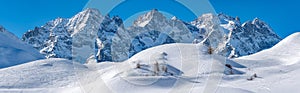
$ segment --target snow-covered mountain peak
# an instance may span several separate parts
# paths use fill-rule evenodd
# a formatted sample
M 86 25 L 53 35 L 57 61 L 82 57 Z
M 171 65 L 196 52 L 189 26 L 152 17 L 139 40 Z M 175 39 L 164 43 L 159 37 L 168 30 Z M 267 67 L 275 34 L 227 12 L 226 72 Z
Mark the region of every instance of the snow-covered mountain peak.
M 248 21 L 244 23 L 243 23 L 242 27 L 245 28 L 253 28 L 250 30 L 247 31 L 252 31 L 257 32 L 263 34 L 271 34 L 279 38 L 280 38 L 267 23 L 258 18 L 253 19 L 252 21 Z
M 78 29 L 73 29 L 76 30 L 82 30 L 79 28 L 85 27 L 83 26 L 97 24 L 101 23 L 101 21 L 102 21 L 104 17 L 103 17 L 98 9 L 89 8 L 81 12 L 69 19 L 68 26 L 77 28 Z M 77 32 L 72 33 L 74 34 Z
M 93 14 L 101 15 L 100 11 L 98 9 L 94 8 L 88 8 L 86 9 L 80 13 Z
M 211 13 L 206 13 L 208 14 L 204 14 L 200 16 L 195 20 L 191 22 L 191 24 L 199 28 L 203 28 L 205 26 L 217 25 L 220 24 L 220 20 L 219 20 L 218 16 L 215 15 Z
M 62 28 L 67 24 L 68 20 L 68 19 L 61 18 L 57 18 L 55 19 L 50 21 L 46 23 L 46 25 L 40 27 L 42 28 L 49 29 L 51 33 L 54 33 L 58 31 L 59 30 L 55 28 Z M 37 28 L 38 27 L 34 28 L 37 29 Z
M 240 19 L 237 15 L 237 17 L 233 17 L 225 14 L 224 13 L 220 13 L 219 15 L 218 13 L 218 16 L 221 22 L 221 24 L 228 24 L 228 23 L 232 25 L 241 25 Z
M 266 27 L 270 29 L 271 31 L 271 29 L 266 22 L 265 22 L 258 18 L 254 18 L 256 19 L 253 19 L 252 24 L 256 25 L 259 29 L 260 28 Z
M 174 16 L 170 19 L 173 20 L 177 20 L 179 19 L 175 16 Z
M 202 17 L 203 19 L 203 17 L 207 18 L 211 18 L 215 16 L 215 15 L 211 13 L 207 13 L 205 14 L 204 14 L 199 17 L 198 18 L 198 19 Z
M 234 17 L 227 15 L 223 13 L 217 14 L 217 15 L 210 13 L 206 13 L 208 14 L 203 14 L 203 15 L 198 17 L 197 20 L 193 21 L 196 22 L 194 21 L 198 22 L 196 21 L 200 22 L 204 22 L 209 20 L 213 20 L 215 23 L 222 24 L 236 25 L 240 25 L 241 24 L 240 19 L 239 17 Z
M 220 25 L 220 21 L 218 16 L 211 13 L 206 13 L 208 14 L 204 14 L 195 20 L 190 23 L 199 29 L 200 29 L 199 33 L 201 33 L 203 38 L 203 40 L 202 42 L 208 46 L 210 46 L 214 48 L 217 48 L 219 46 L 224 46 L 225 38 L 224 38 L 227 32 L 223 31 L 223 29 Z
M 75 15 L 73 18 L 78 18 L 89 17 L 102 16 L 99 10 L 97 9 L 91 8 L 89 8 Z
M 94 43 L 97 37 L 97 34 L 100 28 L 100 25 L 103 21 L 105 17 L 103 17 L 99 11 L 100 10 L 89 8 L 82 12 L 81 12 L 70 19 L 68 25 L 67 24 L 68 29 L 71 33 L 72 41 L 72 58 L 78 62 L 84 63 L 88 57 L 89 58 L 92 55 L 94 55 L 95 43 Z
M 198 17 L 195 21 L 203 21 L 204 19 L 209 20 L 215 19 L 219 18 L 215 15 L 211 13 L 207 13 L 205 14 L 204 14 Z
M 137 18 L 139 19 L 135 20 L 133 26 L 144 27 L 147 25 L 152 24 L 160 24 L 166 22 L 167 22 L 167 20 L 165 16 L 156 9 L 151 10 L 150 12 L 148 12 L 145 14 Z
M 130 42 L 130 44 L 123 43 L 117 44 L 119 45 L 114 47 L 122 47 L 115 50 L 113 51 L 119 51 L 123 53 L 116 53 L 115 60 L 112 61 L 122 61 L 127 59 L 137 53 L 148 48 L 150 48 L 159 45 L 171 43 L 191 43 L 194 39 L 194 38 L 191 32 L 187 26 L 183 21 L 179 20 L 171 20 L 167 19 L 164 15 L 157 10 L 151 10 L 151 11 L 141 16 L 134 22 L 133 26 L 129 27 L 126 31 L 119 31 L 120 39 L 116 39 L 121 41 L 122 42 Z
M 252 24 L 263 22 L 264 23 L 262 20 L 257 17 L 253 19 Z
M 257 18 L 255 18 L 252 20 L 247 21 L 241 25 L 243 26 L 252 24 L 253 25 L 266 24 L 265 22 L 260 19 L 256 17 Z
M 40 50 L 40 53 L 44 54 L 48 58 L 63 58 L 72 59 L 72 56 L 79 56 L 78 52 L 73 52 L 71 51 L 76 51 L 80 49 L 84 48 L 88 49 L 86 50 L 86 54 L 88 57 L 90 53 L 93 54 L 94 50 L 94 42 L 96 38 L 98 30 L 100 29 L 100 23 L 102 22 L 103 18 L 103 17 L 100 12 L 96 9 L 89 8 L 79 13 L 71 18 L 58 18 L 54 20 L 47 22 L 44 26 L 38 27 L 37 26 L 34 30 L 30 30 L 23 35 L 22 39 L 29 44 L 33 45 L 36 49 Z M 77 42 L 72 42 L 75 41 Z M 77 48 L 72 48 L 75 47 Z M 74 53 L 76 54 L 71 54 Z
M 73 17 L 69 19 L 69 21 L 67 25 L 68 25 L 71 32 L 69 33 L 72 33 L 72 36 L 80 31 L 84 29 L 84 27 L 89 26 L 87 27 L 92 27 L 92 29 L 95 25 L 92 24 L 98 24 L 103 20 L 103 16 L 101 14 L 99 10 L 91 8 L 89 8 L 79 13 Z
M 73 18 L 84 17 L 89 17 L 98 16 L 102 16 L 99 10 L 97 9 L 92 8 L 88 8 L 79 13 L 74 16 Z
M 247 21 L 241 25 L 243 26 L 252 24 L 253 25 L 266 24 L 265 22 L 260 19 L 256 17 L 257 18 L 255 18 L 252 20 Z
M 56 25 L 67 20 L 68 19 L 60 18 L 61 17 L 57 18 L 54 20 L 47 23 L 51 23 L 55 25 Z
M 154 9 L 152 10 L 144 15 L 143 14 L 143 18 L 145 18 L 152 19 L 158 17 L 156 18 L 161 18 L 166 17 L 156 9 Z

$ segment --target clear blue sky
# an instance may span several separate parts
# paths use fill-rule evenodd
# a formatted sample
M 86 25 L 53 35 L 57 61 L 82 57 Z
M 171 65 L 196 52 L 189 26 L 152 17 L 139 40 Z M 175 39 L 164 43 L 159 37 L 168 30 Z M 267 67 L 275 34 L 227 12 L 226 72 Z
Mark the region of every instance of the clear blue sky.
M 88 0 L 2 0 L 0 3 L 0 24 L 15 34 L 20 37 L 25 32 L 30 29 L 32 29 L 36 26 L 41 26 L 47 22 L 58 17 L 68 18 L 71 17 L 82 10 Z M 239 16 L 242 21 L 251 20 L 257 17 L 267 22 L 275 31 L 278 34 L 282 37 L 286 37 L 290 34 L 300 30 L 300 9 L 297 7 L 300 5 L 300 1 L 296 0 L 210 0 L 212 5 L 218 13 L 222 12 L 229 15 L 234 16 Z M 182 17 L 179 19 L 187 20 L 196 19 L 191 15 L 186 15 L 186 13 L 179 13 L 175 15 Z M 167 5 L 172 7 L 172 3 Z M 135 8 L 137 4 L 131 6 Z M 124 11 L 129 11 L 131 10 L 125 9 Z M 153 1 L 159 2 L 159 0 L 155 0 Z M 161 7 L 165 5 L 157 5 Z M 142 8 L 144 6 L 138 6 Z M 127 13 L 123 12 L 121 13 Z

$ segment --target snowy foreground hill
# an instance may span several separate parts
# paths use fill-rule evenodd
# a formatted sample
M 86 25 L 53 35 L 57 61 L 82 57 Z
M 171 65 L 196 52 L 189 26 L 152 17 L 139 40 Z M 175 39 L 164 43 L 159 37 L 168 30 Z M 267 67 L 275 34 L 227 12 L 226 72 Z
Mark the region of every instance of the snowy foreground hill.
M 0 92 L 35 93 L 203 93 L 263 93 L 298 93 L 300 83 L 298 79 L 300 71 L 300 46 L 300 33 L 295 33 L 286 38 L 270 49 L 264 50 L 255 54 L 234 59 L 230 59 L 217 55 L 209 53 L 209 48 L 200 44 L 181 44 L 179 43 L 163 45 L 147 49 L 138 53 L 129 59 L 123 62 L 110 62 L 98 63 L 91 61 L 84 65 L 63 59 L 48 59 L 31 62 L 16 66 L 0 69 Z
M 39 59 L 43 59 L 44 58 L 40 53 L 39 55 L 38 51 L 29 45 L 26 44 L 20 40 L 13 34 L 9 32 L 4 28 L 1 25 L 0 28 L 0 68 L 3 68 L 20 64 Z

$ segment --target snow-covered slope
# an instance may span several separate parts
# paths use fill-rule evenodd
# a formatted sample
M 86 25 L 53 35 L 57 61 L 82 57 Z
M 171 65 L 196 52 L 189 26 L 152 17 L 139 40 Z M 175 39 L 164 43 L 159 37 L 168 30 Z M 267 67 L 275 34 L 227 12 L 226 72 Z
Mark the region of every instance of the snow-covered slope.
M 216 54 L 209 54 L 209 48 L 201 44 L 182 44 L 178 43 L 162 45 L 147 49 L 138 53 L 131 58 L 123 62 L 106 62 L 100 63 L 90 62 L 84 65 L 73 63 L 67 60 L 59 59 L 50 59 L 37 61 L 8 68 L 0 69 L 1 77 L 0 88 L 0 92 L 25 92 L 36 93 L 40 92 L 49 93 L 55 92 L 72 93 L 100 93 L 154 93 L 200 93 L 204 92 L 211 93 L 280 93 L 284 92 L 295 93 L 299 91 L 298 87 L 300 83 L 298 80 L 300 71 L 299 46 L 300 33 L 295 33 L 282 41 L 275 46 L 271 48 L 249 56 L 246 56 L 231 60 Z M 20 73 L 25 71 L 27 73 Z M 37 74 L 30 74 L 32 73 L 39 73 Z
M 63 87 L 72 86 L 76 85 L 76 81 L 77 77 L 75 76 L 76 72 L 74 70 L 75 68 L 81 71 L 87 70 L 88 69 L 84 66 L 80 64 L 73 63 L 72 61 L 64 59 L 56 59 L 55 58 L 51 59 L 39 60 L 12 67 L 1 69 L 0 80 L 0 89 L 7 88 L 58 88 Z
M 242 61 L 246 61 L 242 63 L 248 64 L 252 64 L 256 66 L 259 66 L 259 64 L 269 64 L 270 66 L 275 65 L 292 65 L 300 61 L 300 40 L 300 32 L 298 32 L 291 35 L 284 39 L 280 42 L 271 48 L 266 50 L 264 50 L 255 54 L 239 58 L 238 58 L 234 60 Z M 258 63 L 257 65 L 256 65 L 252 63 L 254 61 Z M 251 62 L 247 62 L 248 60 L 251 61 Z M 264 66 L 266 65 L 262 65 L 260 66 Z
M 18 92 L 27 93 L 82 93 L 82 91 L 78 87 L 80 83 L 79 82 L 80 79 L 85 77 L 86 76 L 82 76 L 80 77 L 76 74 L 83 73 L 87 74 L 91 72 L 87 67 L 83 65 L 76 62 L 73 62 L 69 60 L 63 59 L 53 58 L 49 58 L 51 59 L 40 60 L 34 61 L 16 66 L 11 67 L 2 69 L 0 69 L 0 92 L 15 92 L 20 93 Z
M 207 54 L 207 47 L 201 45 L 189 44 L 168 44 L 148 49 L 137 54 L 127 61 L 114 63 L 93 63 L 84 65 L 73 63 L 70 61 L 62 59 L 49 59 L 36 61 L 0 70 L 1 76 L 0 91 L 7 91 L 24 92 L 28 91 L 33 92 L 62 92 L 67 93 L 76 91 L 77 93 L 88 92 L 97 93 L 95 92 L 109 93 L 113 92 L 118 93 L 141 93 L 139 92 L 147 93 L 147 91 L 151 93 L 154 91 L 158 93 L 175 92 L 179 91 L 184 92 L 190 92 L 197 93 L 204 90 L 203 88 L 205 84 L 209 83 L 207 80 L 210 74 L 218 75 L 220 80 L 222 75 L 230 75 L 230 69 L 225 67 L 225 64 L 231 64 L 233 68 L 233 74 L 244 74 L 236 68 L 245 68 L 245 67 L 218 55 L 211 55 Z M 138 63 L 140 66 L 136 67 Z M 195 86 L 194 89 L 190 87 Z
M 300 58 L 299 60 L 300 54 L 300 47 L 299 49 L 300 43 L 300 33 L 298 32 L 289 36 L 280 42 L 270 49 L 264 50 L 255 54 L 234 59 L 235 61 L 248 67 L 249 68 L 245 71 L 248 73 L 248 78 L 255 73 L 256 73 L 258 77 L 253 80 L 249 82 L 245 80 L 240 80 L 233 77 L 229 77 L 226 79 L 236 79 L 232 81 L 229 81 L 223 80 L 222 86 L 227 86 L 241 88 L 250 90 L 257 93 L 281 93 L 285 92 L 292 93 L 298 93 L 300 90 L 297 86 L 299 86 L 300 84 L 299 80 L 300 76 L 298 73 L 300 73 Z
M 32 47 L 31 46 L 24 43 L 20 40 L 14 35 L 11 33 L 7 31 L 1 25 L 0 28 L 0 68 L 2 68 L 16 65 L 28 62 L 29 61 L 31 61 L 44 58 L 42 55 L 37 52 L 37 50 Z
M 140 79 L 124 78 L 127 83 L 118 81 L 112 83 L 107 79 L 109 84 L 112 88 L 111 89 L 116 92 L 125 92 L 118 89 L 124 90 L 122 85 L 126 84 L 126 91 L 136 93 L 146 90 L 155 91 L 159 93 L 174 92 L 187 93 L 185 92 L 196 93 L 207 91 L 208 87 L 204 87 L 207 82 L 211 86 L 208 88 L 217 88 L 216 93 L 280 93 L 285 92 L 294 93 L 298 93 L 300 83 L 298 79 L 300 75 L 296 74 L 300 72 L 300 58 L 299 60 L 300 52 L 299 46 L 300 33 L 298 32 L 289 36 L 270 49 L 264 50 L 255 54 L 235 59 L 231 61 L 216 55 L 206 55 L 207 47 L 201 45 L 179 44 L 172 44 L 164 45 L 148 49 L 137 54 L 125 62 L 134 63 L 151 64 L 157 60 L 160 60 L 160 55 L 164 53 L 168 54 L 166 62 L 183 72 L 183 74 L 177 78 L 176 83 L 172 83 L 172 78 L 164 80 L 151 80 L 156 82 L 154 83 L 148 79 L 138 80 Z M 235 75 L 226 74 L 226 71 L 230 71 L 227 67 L 223 67 L 225 62 L 233 67 Z M 206 77 L 206 75 L 210 76 L 214 73 L 223 73 L 222 78 L 218 78 Z M 116 72 L 123 71 L 122 66 L 116 66 L 117 71 L 111 71 Z M 216 81 L 220 80 L 216 87 L 212 86 L 215 85 L 210 80 Z M 134 84 L 132 92 L 130 89 L 130 84 Z M 143 87 L 136 85 L 141 83 Z M 195 77 L 195 76 L 199 78 L 195 79 L 190 78 Z M 107 72 L 111 74 L 110 70 Z M 135 68 L 135 65 L 131 66 Z M 119 80 L 118 78 L 113 80 Z M 148 85 L 143 85 L 144 84 L 150 84 Z M 170 89 L 170 84 L 172 85 Z M 128 86 L 128 82 L 130 82 Z
M 205 84 L 211 83 L 209 76 L 213 74 L 220 77 L 211 80 L 217 80 L 222 78 L 222 75 L 239 74 L 243 74 L 244 72 L 237 70 L 241 68 L 246 68 L 244 66 L 218 55 L 209 55 L 207 52 L 207 47 L 202 45 L 190 44 L 181 44 L 177 43 L 175 44 L 171 44 L 161 45 L 156 47 L 150 48 L 138 53 L 128 60 L 120 63 L 100 63 L 95 66 L 98 70 L 105 84 L 95 84 L 92 89 L 97 89 L 108 90 L 101 87 L 96 87 L 105 85 L 109 90 L 109 92 L 120 93 L 153 93 L 151 92 L 162 93 L 174 92 L 177 93 L 187 93 L 185 92 L 197 93 L 205 91 Z M 225 64 L 230 64 L 232 67 L 232 74 L 230 69 L 225 66 Z M 227 89 L 234 91 L 246 91 L 243 89 Z M 159 70 L 156 69 L 156 63 L 158 63 Z M 168 70 L 163 70 L 165 66 Z

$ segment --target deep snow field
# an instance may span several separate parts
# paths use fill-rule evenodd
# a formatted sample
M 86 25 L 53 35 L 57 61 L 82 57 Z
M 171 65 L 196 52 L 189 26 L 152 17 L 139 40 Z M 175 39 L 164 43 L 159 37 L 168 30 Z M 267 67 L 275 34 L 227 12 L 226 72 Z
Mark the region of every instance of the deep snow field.
M 228 59 L 218 55 L 208 54 L 208 48 L 199 44 L 168 44 L 155 47 L 145 50 L 135 55 L 131 58 L 123 62 L 110 62 L 96 63 L 91 61 L 86 64 L 81 64 L 63 59 L 48 59 L 35 61 L 11 67 L 0 69 L 0 92 L 3 93 L 85 93 L 203 93 L 254 93 L 298 93 L 300 84 L 299 80 L 300 76 L 300 33 L 295 33 L 283 40 L 272 48 L 264 50 L 255 54 L 234 59 Z

